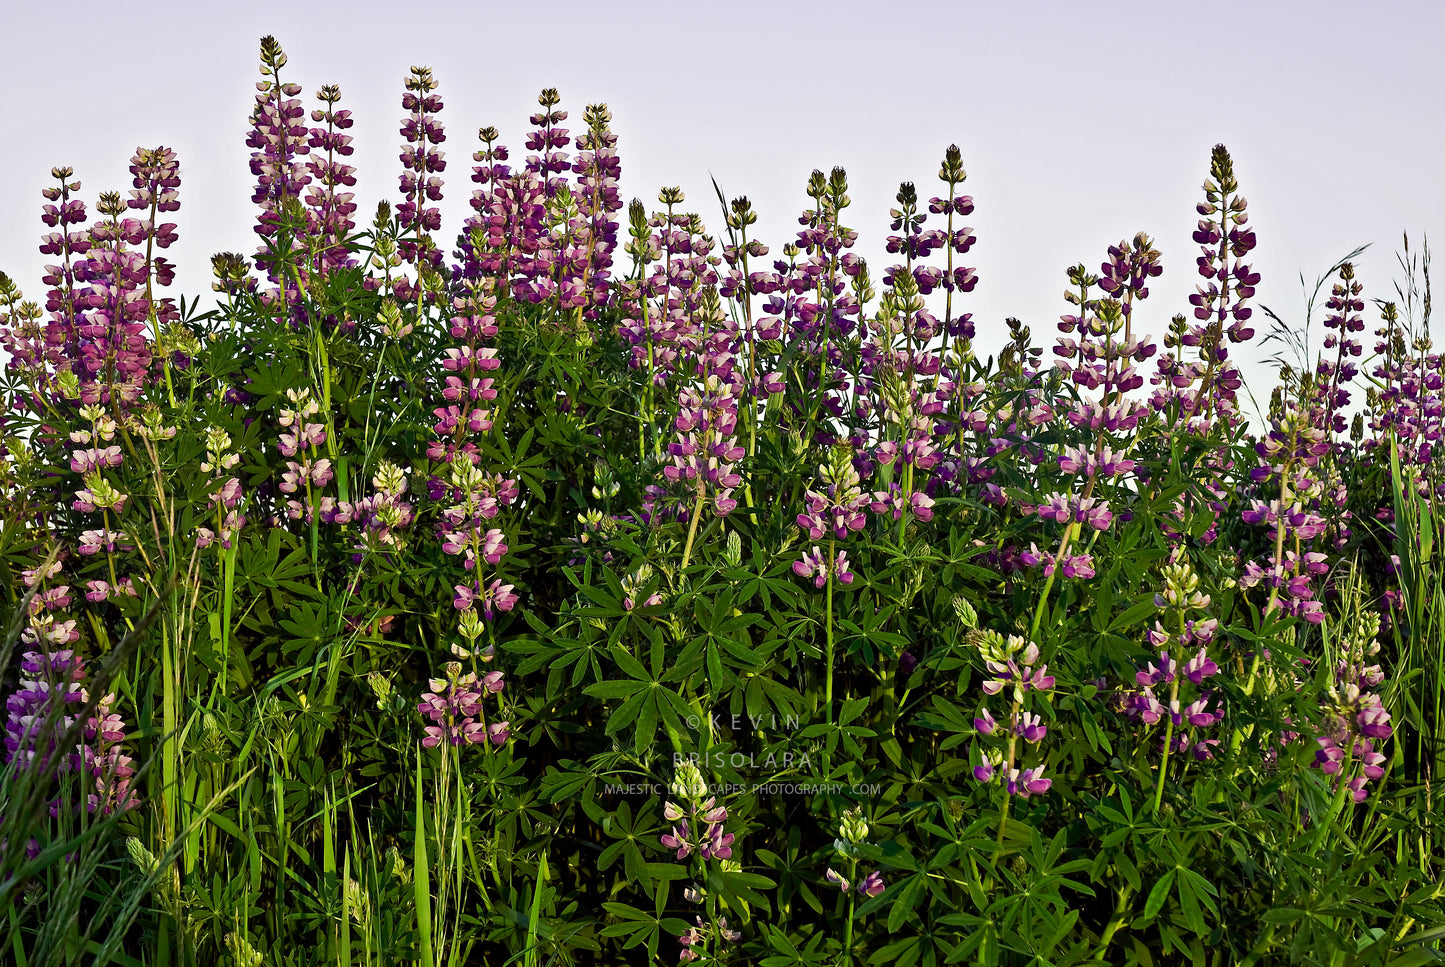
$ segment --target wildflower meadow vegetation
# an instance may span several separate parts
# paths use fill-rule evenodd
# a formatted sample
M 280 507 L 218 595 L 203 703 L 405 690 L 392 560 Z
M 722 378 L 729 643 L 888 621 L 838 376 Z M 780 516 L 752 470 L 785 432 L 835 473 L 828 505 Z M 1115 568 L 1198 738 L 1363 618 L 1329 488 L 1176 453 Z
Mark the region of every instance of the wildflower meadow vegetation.
M 137 149 L 129 190 L 88 196 L 69 167 L 44 191 L 41 292 L 1 275 L 0 662 L 6 717 L 0 792 L 0 957 L 15 965 L 508 964 L 1309 964 L 1413 966 L 1445 961 L 1445 623 L 1441 357 L 1429 343 L 1429 250 L 1405 251 L 1392 302 L 1371 299 L 1347 258 L 1321 279 L 1322 319 L 1254 311 L 1256 234 L 1229 150 L 1201 145 L 1196 250 L 1164 256 L 1142 232 L 1062 269 L 1058 334 L 970 315 L 973 200 L 958 147 L 898 189 L 884 267 L 856 255 L 846 172 L 812 173 L 794 238 L 765 243 L 747 197 L 623 199 L 620 153 L 605 104 L 570 113 L 545 89 L 514 153 L 495 126 L 450 153 L 438 77 L 418 67 L 404 80 L 400 190 L 372 214 L 357 211 L 349 115 L 334 85 L 306 100 L 268 36 L 249 131 L 257 238 L 214 256 L 214 300 L 170 297 L 184 161 L 164 146 Z M 1275 338 L 1279 379 L 1251 423 L 1236 346 Z M 1190 306 L 1154 308 L 1148 285 L 1165 270 L 1198 275 Z M 471 216 L 444 231 L 436 201 L 469 192 Z M 1007 325 L 1007 347 L 981 360 L 975 332 Z

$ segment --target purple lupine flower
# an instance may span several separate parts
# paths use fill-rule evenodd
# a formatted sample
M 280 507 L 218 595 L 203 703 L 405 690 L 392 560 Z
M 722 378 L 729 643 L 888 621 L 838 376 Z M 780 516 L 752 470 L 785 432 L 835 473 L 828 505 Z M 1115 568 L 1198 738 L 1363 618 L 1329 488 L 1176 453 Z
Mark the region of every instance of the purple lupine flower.
M 705 858 L 728 859 L 732 854 L 731 845 L 734 841 L 734 834 L 724 833 L 721 823 L 716 823 L 708 826 L 707 837 L 707 845 L 700 850 L 700 854 Z
M 83 705 L 87 696 L 81 684 L 85 679 L 83 663 L 69 650 L 24 651 L 21 663 L 21 676 L 16 689 L 6 700 L 7 717 L 5 741 L 6 761 L 22 769 L 50 760 L 55 750 L 55 741 L 63 736 L 74 724 L 73 716 L 65 714 L 65 707 Z M 48 615 L 33 615 L 28 629 L 34 638 L 51 633 L 53 624 Z M 78 757 L 73 755 L 56 761 L 56 768 L 63 773 L 76 768 Z M 44 735 L 41 730 L 47 717 L 54 716 L 51 735 Z
M 292 282 L 288 284 L 276 250 L 283 223 L 287 216 L 288 200 L 299 200 L 301 191 L 312 179 L 301 153 L 306 145 L 305 110 L 297 97 L 301 91 L 300 85 L 279 81 L 280 70 L 287 62 L 287 57 L 273 37 L 267 36 L 261 40 L 261 73 L 264 79 L 260 81 L 251 120 L 252 130 L 245 143 L 253 150 L 249 168 L 258 181 L 252 199 L 262 210 L 254 231 L 264 240 L 254 262 L 273 282 L 287 287 L 287 302 L 295 296 Z
M 444 744 L 455 746 L 484 743 L 490 739 L 496 745 L 502 745 L 510 733 L 507 722 L 488 724 L 477 719 L 483 712 L 483 699 L 486 694 L 496 694 L 502 687 L 501 672 L 493 672 L 480 682 L 474 672 L 463 673 L 459 662 L 449 662 L 445 667 L 446 678 L 428 680 L 430 691 L 423 694 L 417 710 L 434 724 L 425 727 L 422 745 L 429 748 Z
M 881 875 L 877 870 L 866 875 L 864 879 L 857 884 L 857 893 L 865 896 L 872 897 L 881 894 L 885 888 Z M 851 889 L 851 883 L 829 867 L 824 875 L 827 882 L 839 884 L 840 892 L 846 893 Z
M 1149 642 L 1159 649 L 1156 662 L 1152 660 L 1135 672 L 1135 681 L 1142 690 L 1123 695 L 1120 709 L 1126 716 L 1152 726 L 1168 716 L 1167 751 L 1190 751 L 1199 761 L 1211 757 L 1218 741 L 1195 734 L 1189 730 L 1211 728 L 1224 720 L 1223 707 L 1210 707 L 1212 694 L 1198 689 L 1204 680 L 1219 673 L 1219 666 L 1208 655 L 1207 646 L 1217 626 L 1217 620 L 1206 618 L 1190 619 L 1185 616 L 1211 606 L 1210 596 L 1199 591 L 1199 579 L 1186 558 L 1177 549 L 1164 569 L 1163 587 L 1154 597 L 1155 606 L 1183 616 L 1184 636 L 1171 635 L 1159 620 L 1148 634 Z M 1197 652 L 1184 663 L 1171 656 L 1168 649 L 1176 644 L 1190 646 L 1199 645 Z M 1161 699 L 1154 689 L 1163 686 L 1168 688 L 1168 699 Z
M 434 93 L 438 85 L 429 68 L 413 66 L 406 81 L 401 107 L 410 113 L 403 120 L 400 132 L 405 140 L 400 156 L 404 169 L 400 179 L 400 190 L 405 200 L 396 208 L 402 232 L 416 232 L 417 237 L 397 240 L 403 260 L 414 265 L 425 263 L 435 270 L 441 266 L 442 254 L 431 241 L 429 233 L 441 229 L 440 209 L 426 206 L 426 201 L 441 201 L 443 183 L 440 174 L 446 168 L 445 153 L 435 147 L 445 141 L 444 126 L 435 116 L 443 109 L 442 97 Z
M 1047 736 L 1047 728 L 1040 715 L 1026 707 L 1030 694 L 1052 690 L 1055 686 L 1055 677 L 1047 674 L 1047 666 L 1039 662 L 1039 646 L 1015 635 L 1006 639 L 995 631 L 984 632 L 980 646 L 990 676 L 979 685 L 986 695 L 1007 695 L 1011 701 L 1005 729 L 985 707 L 973 721 L 976 732 L 997 742 L 1006 741 L 1006 751 L 991 752 L 981 748 L 978 762 L 972 767 L 975 779 L 984 784 L 998 778 L 1003 781 L 1010 795 L 1026 796 L 1047 791 L 1052 782 L 1041 778 L 1042 766 L 1020 769 L 1024 751 L 1018 744 L 1021 738 L 1026 745 L 1035 745 Z
M 323 512 L 322 519 L 328 523 L 354 526 L 361 530 L 353 546 L 358 560 L 367 553 L 393 554 L 406 547 L 405 531 L 415 520 L 414 507 L 402 497 L 406 494 L 405 472 L 398 466 L 383 459 L 371 482 L 375 492 L 355 502 L 337 501 L 334 506 Z
M 1016 795 L 1023 798 L 1044 793 L 1051 788 L 1052 780 L 1042 777 L 1042 767 L 1032 767 L 1021 770 L 1015 769 L 1010 770 L 1007 781 L 1007 787 L 1009 795 Z
M 987 783 L 993 780 L 996 770 L 1002 766 L 1001 756 L 984 753 L 980 762 L 973 766 L 972 772 L 976 780 L 982 783 Z
M 42 189 L 42 195 L 51 203 L 42 207 L 42 222 L 56 231 L 45 234 L 39 249 L 42 254 L 59 258 L 59 264 L 46 264 L 43 280 L 51 288 L 46 292 L 47 320 L 43 328 L 38 325 L 39 312 L 11 312 L 0 335 L 0 341 L 11 355 L 6 369 L 27 373 L 34 386 L 60 391 L 59 378 L 73 372 L 80 357 L 78 323 L 79 313 L 88 303 L 88 293 L 83 296 L 78 273 L 92 244 L 90 232 L 78 227 L 88 219 L 84 202 L 70 197 L 82 187 L 80 181 L 71 181 L 74 171 L 66 166 L 51 169 L 58 187 Z M 16 404 L 39 414 L 45 406 L 37 396 L 18 396 Z M 19 303 L 20 294 L 7 277 L 3 283 L 12 306 Z
M 1312 578 L 1327 569 L 1324 556 L 1314 550 L 1300 556 L 1292 549 L 1297 540 L 1303 545 L 1320 537 L 1326 529 L 1325 519 L 1304 507 L 1298 499 L 1301 490 L 1309 491 L 1302 473 L 1317 466 L 1332 448 L 1318 424 L 1321 410 L 1317 402 L 1307 407 L 1291 409 L 1273 422 L 1271 432 L 1255 446 L 1261 463 L 1250 475 L 1257 485 L 1277 481 L 1281 497 L 1266 504 L 1256 499 L 1241 515 L 1246 522 L 1268 526 L 1274 552 L 1267 567 L 1252 561 L 1246 564 L 1239 585 L 1247 589 L 1263 582 L 1271 589 L 1265 611 L 1279 610 L 1318 625 L 1324 618 L 1322 603 L 1315 599 Z
M 145 334 L 151 307 L 149 295 L 151 283 L 170 282 L 168 269 L 163 263 L 152 281 L 153 262 L 147 262 L 146 244 L 157 240 L 158 233 L 168 244 L 174 233 L 157 231 L 153 224 L 122 216 L 128 209 L 118 192 L 103 192 L 96 210 L 104 218 L 91 227 L 87 259 L 76 267 L 76 281 L 87 283 L 77 296 L 75 325 L 77 360 L 72 370 L 79 380 L 78 400 L 85 404 L 107 404 L 118 410 L 129 409 L 151 379 L 151 345 Z
M 1147 670 L 1141 670 L 1136 673 L 1136 681 L 1141 685 L 1148 686 L 1173 683 L 1176 677 L 1177 663 L 1170 658 L 1167 651 L 1160 651 L 1158 656 L 1159 662 L 1157 667 L 1153 662 L 1149 662 Z
M 1243 418 L 1237 405 L 1237 391 L 1244 383 L 1237 367 L 1228 357 L 1228 345 L 1249 340 L 1255 332 L 1247 323 L 1253 311 L 1243 303 L 1254 295 L 1260 276 L 1242 261 L 1257 243 L 1253 231 L 1247 228 L 1246 200 L 1239 193 L 1229 153 L 1222 144 L 1212 150 L 1209 178 L 1204 182 L 1205 200 L 1196 206 L 1201 218 L 1193 238 L 1200 244 L 1199 273 L 1204 280 L 1190 299 L 1196 323 L 1190 324 L 1183 315 L 1176 315 L 1164 340 L 1167 351 L 1158 361 L 1150 405 L 1169 419 L 1182 433 L 1203 436 L 1220 427 L 1225 438 L 1237 433 Z M 1230 492 L 1225 480 L 1234 465 L 1229 449 L 1216 446 L 1201 462 L 1207 473 L 1202 485 L 1207 496 L 1202 500 L 1181 494 L 1167 515 L 1178 521 L 1192 514 L 1204 514 L 1209 525 L 1202 539 L 1211 543 L 1217 535 L 1216 520 L 1227 510 Z M 1166 524 L 1165 532 L 1173 544 L 1184 540 L 1178 528 Z M 1185 361 L 1186 350 L 1192 350 L 1198 361 Z
M 137 597 L 137 593 L 131 578 L 127 577 L 119 579 L 114 586 L 103 580 L 94 580 L 86 582 L 87 591 L 85 595 L 86 600 L 96 603 L 101 603 L 106 601 L 123 597 Z
M 1014 728 L 1015 733 L 1024 738 L 1027 742 L 1035 744 L 1043 739 L 1047 733 L 1047 728 L 1036 713 L 1028 712 L 1022 712 Z
M 667 834 L 663 834 L 660 839 L 661 843 L 669 849 L 676 849 L 676 859 L 685 859 L 692 851 L 693 847 L 690 841 L 690 832 L 687 821 L 683 819 Z
M 63 610 L 73 602 L 68 585 L 37 589 L 19 639 L 24 646 L 16 690 L 6 699 L 5 762 L 19 769 L 48 765 L 59 774 L 78 771 L 91 777 L 93 791 L 87 794 L 87 807 L 90 812 L 133 808 L 139 801 L 130 786 L 134 763 L 124 750 L 125 726 L 115 707 L 114 694 L 101 699 L 81 730 L 81 742 L 62 756 L 56 743 L 73 734 L 78 723 L 74 713 L 90 699 L 84 685 L 86 678 L 84 662 L 69 646 L 80 639 L 75 620 L 65 619 Z M 32 587 L 58 574 L 59 562 L 44 577 L 36 571 L 23 572 L 24 583 Z M 58 816 L 59 803 L 52 803 L 51 816 Z
M 96 785 L 96 792 L 87 796 L 88 810 L 106 815 L 116 810 L 127 810 L 139 806 L 139 798 L 131 786 L 134 769 L 133 759 L 124 752 L 125 729 L 123 719 L 114 709 L 116 697 L 112 692 L 98 702 L 94 715 L 88 721 L 84 736 L 91 745 L 84 748 L 84 758 Z
M 697 916 L 695 920 L 695 926 L 690 928 L 679 937 L 679 942 L 683 947 L 679 957 L 680 962 L 688 962 L 699 959 L 701 955 L 692 948 L 705 946 L 709 937 L 715 930 L 720 940 L 734 942 L 743 938 L 740 931 L 729 929 L 725 916 L 718 918 L 715 928 L 705 925 L 701 917 Z
M 648 217 L 640 201 L 634 201 L 629 208 L 631 242 L 626 248 L 633 258 L 635 277 L 621 284 L 623 318 L 618 329 L 631 347 L 631 367 L 647 369 L 649 380 L 654 387 L 666 386 L 691 353 L 702 347 L 708 321 L 727 317 L 716 304 L 719 257 L 710 255 L 713 240 L 702 233 L 702 224 L 692 216 L 674 213 L 674 207 L 686 199 L 680 188 L 663 188 L 658 197 L 668 210 Z M 737 332 L 730 328 L 724 339 L 736 343 Z
M 809 512 L 797 515 L 796 522 L 799 529 L 805 531 L 810 539 L 817 540 L 829 535 L 838 540 L 846 539 L 850 532 L 860 531 L 867 521 L 864 511 L 870 504 L 869 497 L 859 489 L 859 477 L 845 448 L 838 448 L 829 463 L 820 468 L 820 474 L 825 482 L 822 492 L 811 490 L 805 492 Z
M 558 223 L 548 235 L 549 277 L 537 291 L 539 297 L 555 296 L 560 310 L 585 310 L 583 318 L 596 319 L 599 307 L 608 301 L 610 266 L 619 228 L 613 215 L 622 205 L 616 186 L 620 169 L 615 148 L 616 136 L 610 130 L 611 113 L 605 104 L 589 105 L 584 114 L 588 132 L 576 140 L 579 153 L 570 170 L 578 176 L 576 191 L 569 191 L 561 178 L 547 177 L 546 197 L 552 211 L 551 220 Z M 568 144 L 567 130 L 552 126 L 566 117 L 566 111 L 552 111 L 534 116 L 533 121 L 543 126 L 528 139 L 528 147 L 548 152 L 527 157 L 527 169 L 540 177 L 569 170 L 566 152 L 559 150 Z M 556 105 L 556 91 L 548 89 L 540 100 L 545 108 Z M 538 263 L 545 260 L 540 251 Z
M 802 558 L 793 564 L 793 570 L 799 577 L 812 578 L 816 587 L 821 589 L 826 585 L 830 577 L 834 577 L 842 585 L 851 584 L 855 577 L 848 566 L 846 551 L 838 550 L 833 560 L 828 562 L 825 554 L 815 545 L 810 552 L 805 552 Z
M 148 218 L 142 223 L 147 237 L 142 244 L 159 249 L 167 248 L 177 240 L 176 225 L 172 223 L 157 224 L 158 214 L 179 211 L 178 189 L 180 184 L 179 163 L 174 151 L 164 147 L 138 149 L 128 168 L 133 176 L 131 196 L 126 204 L 128 208 L 145 212 Z M 174 277 L 174 265 L 164 258 L 153 254 L 147 266 L 148 281 L 156 288 L 172 284 Z M 158 299 L 149 294 L 151 312 L 157 325 L 162 326 L 179 320 L 180 314 L 172 299 Z
M 663 468 L 664 477 L 673 484 L 682 484 L 687 493 L 699 499 L 711 497 L 715 516 L 726 516 L 738 503 L 730 494 L 742 481 L 734 468 L 745 452 L 736 442 L 738 399 L 743 389 L 739 382 L 728 382 L 716 375 L 715 370 L 727 373 L 731 366 L 730 352 L 724 348 L 720 353 L 708 353 L 700 364 L 706 372 L 699 389 L 685 385 L 679 396 L 679 413 L 674 422 L 675 438 L 667 447 L 672 463 Z
M 1445 383 L 1445 357 L 1438 353 L 1429 353 L 1431 346 L 1428 335 L 1417 335 L 1400 325 L 1398 307 L 1393 303 L 1385 303 L 1382 312 L 1383 326 L 1374 333 L 1380 340 L 1374 348 L 1381 361 L 1371 374 L 1381 386 L 1378 404 L 1369 410 L 1369 428 L 1373 434 L 1361 444 L 1369 452 L 1393 448 L 1403 473 L 1413 475 L 1415 491 L 1422 497 L 1445 495 L 1445 462 L 1439 459 L 1439 447 L 1445 416 L 1441 390 Z M 1375 513 L 1379 519 L 1393 525 L 1393 508 L 1382 507 Z
M 695 946 L 704 946 L 707 936 L 700 917 L 697 917 L 697 925 L 689 928 L 679 936 L 679 942 L 684 948 L 680 953 L 679 958 L 680 962 L 687 962 L 698 959 L 700 955 L 691 948 Z
M 1219 673 L 1219 665 L 1209 658 L 1204 647 L 1201 647 L 1196 656 L 1187 663 L 1184 669 L 1185 676 L 1195 685 L 1201 684 L 1204 678 L 1210 677 Z M 1161 659 L 1165 653 L 1161 652 Z
M 919 521 L 926 522 L 932 519 L 934 500 L 922 491 L 913 491 L 910 497 L 905 499 L 897 483 L 890 483 L 888 491 L 874 491 L 870 509 L 876 514 L 883 516 L 891 516 L 894 521 L 901 520 L 906 512 Z
M 665 818 L 676 823 L 669 832 L 659 838 L 663 846 L 676 851 L 676 858 L 684 859 L 696 851 L 703 860 L 715 859 L 722 860 L 731 858 L 735 835 L 725 832 L 724 825 L 728 817 L 726 808 L 717 804 L 715 798 L 711 797 L 698 802 L 707 789 L 699 773 L 694 765 L 690 770 L 680 770 L 677 781 L 673 785 L 673 791 L 685 793 L 689 804 L 686 809 L 670 801 L 666 802 L 663 810 Z M 699 830 L 698 838 L 693 838 L 693 829 Z
M 353 217 L 357 209 L 354 192 L 342 190 L 356 186 L 355 168 L 339 159 L 353 155 L 352 136 L 341 133 L 353 126 L 350 110 L 336 110 L 342 92 L 336 85 L 326 85 L 315 95 L 326 107 L 311 112 L 311 120 L 317 123 L 324 122 L 325 127 L 312 127 L 307 133 L 307 143 L 312 152 L 304 166 L 311 180 L 311 190 L 305 195 L 307 235 L 316 240 L 315 259 L 306 271 L 322 277 L 336 268 L 353 264 L 354 260 L 346 250 L 345 241 L 355 226 Z
M 517 500 L 519 493 L 515 480 L 481 472 L 481 450 L 474 438 L 492 429 L 491 412 L 484 406 L 497 397 L 493 378 L 483 375 L 500 367 L 496 348 L 485 343 L 496 335 L 494 277 L 484 276 L 463 282 L 467 293 L 456 300 L 449 333 L 463 344 L 447 348 L 442 366 L 446 374 L 440 394 L 445 405 L 433 410 L 439 420 L 432 428 L 438 434 L 426 451 L 430 459 L 450 464 L 449 485 L 438 480 L 428 486 L 433 499 L 451 501 L 442 511 L 438 534 L 444 554 L 462 556 L 463 569 L 471 573 L 467 583 L 455 586 L 454 608 L 467 613 L 479 602 L 488 621 L 499 611 L 509 611 L 515 601 L 509 586 L 494 578 L 489 584 L 480 572 L 478 561 L 497 566 L 508 550 L 504 531 L 490 525 L 502 508 Z
M 286 395 L 293 409 L 282 407 L 278 420 L 281 430 L 278 447 L 283 456 L 295 458 L 287 460 L 277 487 L 282 493 L 304 495 L 305 501 L 294 498 L 285 501 L 287 517 L 309 522 L 318 511 L 324 516 L 334 514 L 334 498 L 322 497 L 319 493 L 334 477 L 330 459 L 317 457 L 318 450 L 327 440 L 326 427 L 320 423 L 309 422 L 310 418 L 319 415 L 320 406 L 308 388 L 286 390 Z
M 1377 696 L 1369 696 L 1361 698 L 1361 707 L 1356 717 L 1359 734 L 1372 739 L 1388 739 L 1392 733 L 1389 712 L 1380 705 Z

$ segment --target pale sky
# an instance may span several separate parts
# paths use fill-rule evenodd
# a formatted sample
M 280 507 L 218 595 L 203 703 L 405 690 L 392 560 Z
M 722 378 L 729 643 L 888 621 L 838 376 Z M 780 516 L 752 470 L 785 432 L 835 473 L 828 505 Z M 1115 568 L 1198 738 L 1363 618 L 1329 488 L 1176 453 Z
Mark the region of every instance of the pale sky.
M 1108 246 L 1141 230 L 1154 236 L 1166 269 L 1135 316 L 1135 328 L 1161 336 L 1196 285 L 1195 205 L 1214 143 L 1227 144 L 1260 241 L 1250 260 L 1263 277 L 1254 303 L 1259 336 L 1241 354 L 1244 362 L 1265 357 L 1263 303 L 1294 322 L 1304 319 L 1300 272 L 1311 282 L 1356 245 L 1374 243 L 1356 263 L 1367 297 L 1393 298 L 1401 236 L 1445 238 L 1445 57 L 1445 3 L 1421 0 L 1372 5 L 1327 1 L 1138 4 L 1037 2 L 813 3 L 688 3 L 292 2 L 275 6 L 87 0 L 64 5 L 8 0 L 0 77 L 10 119 L 0 164 L 0 264 L 31 299 L 42 299 L 39 210 L 52 166 L 71 165 L 91 210 L 99 191 L 129 189 L 128 160 L 138 146 L 170 146 L 181 161 L 177 294 L 209 296 L 211 253 L 256 250 L 246 136 L 262 34 L 274 34 L 290 58 L 282 79 L 301 84 L 308 111 L 321 84 L 337 83 L 353 116 L 361 223 L 368 222 L 379 198 L 397 199 L 402 83 L 410 65 L 430 66 L 441 85 L 448 165 L 442 237 L 451 241 L 465 216 L 477 127 L 491 123 L 518 157 L 540 88 L 558 87 L 575 134 L 587 103 L 607 102 L 619 137 L 622 194 L 655 206 L 659 187 L 678 184 L 717 237 L 724 229 L 709 176 L 731 196 L 748 194 L 761 216 L 753 234 L 778 252 L 795 233 L 811 169 L 847 168 L 853 205 L 844 214 L 877 281 L 890 260 L 881 248 L 899 181 L 914 180 L 923 199 L 941 191 L 935 174 L 947 144 L 962 148 L 977 243 L 966 258 L 981 280 L 961 306 L 974 314 L 983 355 L 1002 345 L 1005 316 L 1018 315 L 1045 347 L 1056 337 L 1067 266 L 1081 261 L 1096 271 Z M 1247 366 L 1251 386 L 1268 389 L 1273 373 Z M 1379 313 L 1367 307 L 1366 350 Z

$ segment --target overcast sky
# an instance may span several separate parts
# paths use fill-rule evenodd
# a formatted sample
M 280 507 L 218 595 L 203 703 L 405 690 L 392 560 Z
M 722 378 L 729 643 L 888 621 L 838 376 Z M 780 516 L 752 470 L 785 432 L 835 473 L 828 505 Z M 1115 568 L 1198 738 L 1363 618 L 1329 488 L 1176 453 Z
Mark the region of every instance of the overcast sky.
M 1155 237 L 1165 269 L 1134 318 L 1160 336 L 1196 286 L 1195 206 L 1215 142 L 1229 147 L 1259 242 L 1251 260 L 1263 277 L 1256 300 L 1293 321 L 1304 319 L 1300 272 L 1311 282 L 1353 247 L 1374 243 L 1356 262 L 1368 297 L 1393 297 L 1401 235 L 1441 237 L 1445 221 L 1445 2 L 1415 0 L 1373 5 L 1327 1 L 1139 4 L 1030 2 L 633 3 L 345 2 L 265 5 L 87 0 L 59 5 L 9 0 L 0 75 L 10 117 L 0 164 L 0 265 L 33 300 L 42 298 L 39 209 L 52 166 L 73 166 L 88 205 L 101 190 L 128 189 L 127 161 L 139 145 L 173 147 L 182 164 L 177 290 L 209 298 L 211 253 L 256 250 L 246 136 L 263 33 L 276 35 L 290 59 L 282 79 L 301 84 L 308 111 L 321 84 L 337 83 L 353 116 L 362 222 L 382 197 L 396 201 L 401 87 L 410 65 L 431 66 L 443 94 L 449 168 L 442 237 L 451 239 L 463 219 L 478 126 L 494 124 L 518 156 L 540 88 L 559 87 L 575 133 L 587 103 L 607 102 L 619 137 L 623 194 L 654 205 L 659 187 L 678 184 L 717 235 L 723 230 L 710 176 L 731 196 L 748 194 L 761 216 L 754 234 L 777 250 L 793 236 L 811 170 L 846 167 L 853 206 L 844 214 L 878 280 L 889 261 L 881 248 L 899 181 L 915 180 L 924 199 L 942 188 L 935 175 L 947 144 L 962 147 L 977 243 L 968 257 L 981 281 L 962 307 L 974 313 L 984 354 L 1002 345 L 1005 316 L 1020 316 L 1046 345 L 1056 336 L 1067 266 L 1081 261 L 1096 270 L 1108 246 L 1143 229 Z M 1251 384 L 1267 386 L 1273 374 L 1251 367 Z M 1255 339 L 1243 361 L 1268 356 Z M 1369 308 L 1366 345 L 1379 315 Z

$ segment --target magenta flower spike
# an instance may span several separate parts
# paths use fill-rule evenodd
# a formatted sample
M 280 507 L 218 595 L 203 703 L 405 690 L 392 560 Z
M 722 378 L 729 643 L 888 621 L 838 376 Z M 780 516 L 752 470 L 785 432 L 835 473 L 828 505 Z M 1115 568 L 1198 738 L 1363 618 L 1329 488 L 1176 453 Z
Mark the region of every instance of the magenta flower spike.
M 443 107 L 442 96 L 432 93 L 439 87 L 429 68 L 413 66 L 406 80 L 402 103 L 403 110 L 409 112 L 402 122 L 400 132 L 405 141 L 400 154 L 403 170 L 400 180 L 400 190 L 404 200 L 397 208 L 398 221 L 403 232 L 415 232 L 416 237 L 399 239 L 399 251 L 406 262 L 416 265 L 425 263 L 435 270 L 441 268 L 442 254 L 431 241 L 430 233 L 439 230 L 441 225 L 440 209 L 425 204 L 441 200 L 443 183 L 440 173 L 446 169 L 445 152 L 435 147 L 445 141 L 444 127 L 436 116 Z
M 336 85 L 325 85 L 316 96 L 326 107 L 311 112 L 312 123 L 323 123 L 325 127 L 312 127 L 307 133 L 307 143 L 312 152 L 304 166 L 311 179 L 310 190 L 304 197 L 309 237 L 316 239 L 316 256 L 307 271 L 323 276 L 336 268 L 352 265 L 354 261 L 346 252 L 344 243 L 355 227 L 354 216 L 357 209 L 354 192 L 345 190 L 356 186 L 355 167 L 341 160 L 353 154 L 352 136 L 342 133 L 353 126 L 350 110 L 336 110 L 342 92 Z
M 463 673 L 459 662 L 449 662 L 445 667 L 446 678 L 429 680 L 429 691 L 423 694 L 417 710 L 433 723 L 424 727 L 423 746 L 429 748 L 445 745 L 456 747 L 468 744 L 482 744 L 489 741 L 500 747 L 510 736 L 509 723 L 504 721 L 487 724 L 478 719 L 483 713 L 483 703 L 486 695 L 499 693 L 503 686 L 502 673 L 493 671 L 480 681 L 473 672 Z
M 59 562 L 44 576 L 33 570 L 22 573 L 26 586 L 42 585 L 31 602 L 30 613 L 20 633 L 22 652 L 17 687 L 5 700 L 4 761 L 16 769 L 51 768 L 56 776 L 75 772 L 88 776 L 85 809 L 103 814 L 132 808 L 140 802 L 131 785 L 135 765 L 123 746 L 126 738 L 124 721 L 115 708 L 115 695 L 104 696 L 81 727 L 79 744 L 66 750 L 58 744 L 68 735 L 74 736 L 79 710 L 89 699 L 85 661 L 70 647 L 81 639 L 76 620 L 64 616 L 73 599 L 68 585 L 43 587 L 43 583 L 59 574 Z M 58 816 L 59 800 L 51 803 L 51 816 Z
M 1018 636 L 1004 637 L 997 632 L 987 631 L 983 635 L 980 646 L 989 676 L 979 686 L 989 696 L 1004 696 L 1009 705 L 1008 717 L 1000 723 L 985 707 L 973 721 L 975 732 L 1000 748 L 990 751 L 982 747 L 972 770 L 975 780 L 986 784 L 1000 779 L 1010 795 L 1024 797 L 1048 791 L 1052 782 L 1042 778 L 1042 765 L 1023 768 L 1022 762 L 1028 746 L 1035 746 L 1046 737 L 1048 729 L 1043 716 L 1030 707 L 1055 687 L 1055 677 L 1047 674 L 1047 665 L 1040 662 L 1041 653 L 1037 645 Z
M 312 177 L 301 154 L 307 144 L 308 131 L 304 125 L 305 111 L 297 97 L 301 91 L 300 85 L 280 82 L 280 72 L 287 62 L 287 57 L 273 37 L 268 35 L 261 40 L 261 73 L 264 79 L 258 83 L 251 120 L 252 130 L 245 143 L 253 150 L 249 169 L 258 180 L 251 200 L 262 209 L 254 231 L 264 240 L 256 255 L 255 264 L 273 282 L 285 285 L 284 272 L 275 253 L 282 222 L 287 218 L 288 201 L 299 202 L 302 189 L 310 183 Z

